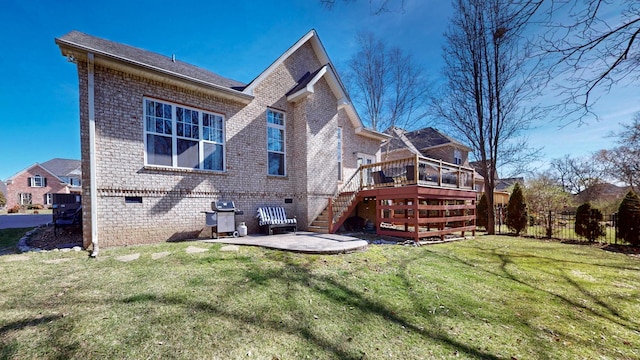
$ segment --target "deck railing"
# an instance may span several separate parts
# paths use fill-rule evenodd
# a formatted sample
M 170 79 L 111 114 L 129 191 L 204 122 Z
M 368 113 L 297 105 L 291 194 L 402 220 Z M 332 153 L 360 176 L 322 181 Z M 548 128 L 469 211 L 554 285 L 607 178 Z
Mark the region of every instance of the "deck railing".
M 404 159 L 392 160 L 371 164 L 363 165 L 348 179 L 331 200 L 331 224 L 335 223 L 349 207 L 359 192 L 364 189 L 372 189 L 384 187 L 414 185 L 443 188 L 462 189 L 469 190 L 474 188 L 474 169 L 467 167 L 419 156 L 413 156 Z

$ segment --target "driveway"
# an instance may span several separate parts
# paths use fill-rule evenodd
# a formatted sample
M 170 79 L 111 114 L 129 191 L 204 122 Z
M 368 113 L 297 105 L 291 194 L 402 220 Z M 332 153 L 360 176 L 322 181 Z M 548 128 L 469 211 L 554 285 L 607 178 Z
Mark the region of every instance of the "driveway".
M 24 228 L 35 227 L 44 224 L 52 222 L 52 214 L 25 215 L 19 215 L 0 215 L 0 229 L 13 228 Z

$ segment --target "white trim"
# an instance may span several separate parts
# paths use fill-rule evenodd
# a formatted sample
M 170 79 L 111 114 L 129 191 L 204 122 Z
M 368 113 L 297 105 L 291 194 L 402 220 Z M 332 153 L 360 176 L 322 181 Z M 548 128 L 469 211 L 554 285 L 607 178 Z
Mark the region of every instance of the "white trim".
M 296 51 L 308 41 L 310 41 L 316 55 L 322 64 L 330 63 L 330 60 L 323 46 L 319 40 L 316 31 L 312 29 L 300 39 L 277 59 L 272 64 L 250 83 L 248 85 L 243 91 L 244 94 L 252 95 L 255 88 L 279 66 Z
M 226 119 L 223 114 L 167 101 L 150 97 L 143 97 L 142 108 L 143 106 L 143 119 L 142 123 L 143 131 L 144 161 L 144 165 L 161 168 L 195 170 L 204 171 L 208 173 L 223 173 L 227 170 L 226 147 Z M 171 106 L 171 134 L 162 134 L 152 131 L 147 131 L 147 101 L 151 101 L 160 104 L 166 104 Z M 171 166 L 165 165 L 149 163 L 147 149 L 147 134 L 162 136 L 171 137 L 172 147 Z M 184 109 L 198 112 L 198 139 L 195 139 L 183 136 L 179 136 L 177 130 L 178 124 L 177 107 Z M 177 148 L 179 139 L 198 142 L 198 167 L 196 168 L 178 166 L 178 157 Z M 211 115 L 222 118 L 222 143 L 217 142 L 204 139 L 204 134 L 203 115 L 205 114 Z M 204 169 L 204 144 L 222 145 L 222 169 Z
M 34 167 L 37 166 L 48 173 L 53 177 L 61 182 L 65 182 L 62 179 L 43 166 L 39 163 L 35 163 L 18 172 L 12 176 L 10 178 L 6 179 L 5 184 L 9 185 L 10 184 L 19 176 L 26 172 L 30 170 Z
M 269 108 L 268 107 L 265 113 L 266 131 L 266 150 L 267 157 L 266 161 L 267 167 L 267 176 L 287 177 L 287 152 L 286 131 L 286 127 L 287 121 L 285 112 Z M 275 129 L 282 130 L 283 134 L 283 174 L 271 174 L 269 171 L 269 152 L 277 153 L 281 153 L 279 152 L 269 150 L 269 128 L 273 128 Z M 270 124 L 268 120 L 270 111 L 274 113 L 278 113 L 282 114 L 283 124 L 281 125 L 271 123 Z
M 240 91 L 229 88 L 185 75 L 157 67 L 144 63 L 124 57 L 112 54 L 90 47 L 61 39 L 55 39 L 56 44 L 60 47 L 64 56 L 70 55 L 74 55 L 72 52 L 80 51 L 82 53 L 87 52 L 94 57 L 94 54 L 104 57 L 104 61 L 94 59 L 90 60 L 93 62 L 109 64 L 111 62 L 117 62 L 132 68 L 138 68 L 183 80 L 201 87 L 205 87 L 214 91 L 226 98 L 238 100 L 242 103 L 247 104 L 253 100 L 253 96 Z
M 344 179 L 343 180 L 344 172 L 343 170 L 344 166 L 344 156 L 343 152 L 344 146 L 343 139 L 344 141 L 343 134 L 343 128 L 339 126 L 337 128 L 337 143 L 338 147 L 337 150 L 337 154 L 338 176 L 338 181 L 342 182 Z
M 98 211 L 97 188 L 96 158 L 95 151 L 96 134 L 95 123 L 95 96 L 94 69 L 94 53 L 87 53 L 88 91 L 88 109 L 89 131 L 89 151 L 90 173 L 90 198 L 91 232 L 92 250 L 91 257 L 96 257 L 99 252 L 98 229 Z

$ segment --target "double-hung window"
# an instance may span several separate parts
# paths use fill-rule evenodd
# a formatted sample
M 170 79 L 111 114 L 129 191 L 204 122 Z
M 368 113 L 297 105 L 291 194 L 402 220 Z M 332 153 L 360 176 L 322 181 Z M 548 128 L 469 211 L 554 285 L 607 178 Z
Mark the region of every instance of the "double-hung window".
M 18 196 L 19 204 L 22 205 L 31 205 L 32 203 L 32 194 L 30 193 L 19 193 Z
M 268 175 L 285 176 L 286 147 L 285 144 L 285 117 L 283 112 L 267 109 L 267 129 Z
M 462 164 L 462 154 L 460 150 L 456 149 L 454 151 L 454 163 L 459 165 Z
M 40 175 L 35 175 L 34 177 L 30 177 L 28 182 L 30 187 L 45 187 L 46 185 L 46 178 L 45 178 Z
M 221 115 L 153 99 L 144 99 L 146 164 L 170 167 L 221 171 L 225 171 L 224 150 L 225 144 L 224 119 Z

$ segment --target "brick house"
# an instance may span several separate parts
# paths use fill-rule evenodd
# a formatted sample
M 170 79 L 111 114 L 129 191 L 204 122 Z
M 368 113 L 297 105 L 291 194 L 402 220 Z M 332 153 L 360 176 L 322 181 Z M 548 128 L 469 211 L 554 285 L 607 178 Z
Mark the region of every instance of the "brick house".
M 74 167 L 77 172 L 79 169 L 80 161 L 76 160 L 58 159 L 53 159 L 41 164 L 37 163 L 30 166 L 14 175 L 5 181 L 6 185 L 7 210 L 17 205 L 26 207 L 30 205 L 39 205 L 48 206 L 52 204 L 52 195 L 60 193 L 66 194 L 74 192 L 79 192 L 79 187 L 71 184 L 77 183 L 78 179 L 76 176 L 69 177 L 69 172 L 74 171 L 69 169 Z M 65 171 L 60 172 L 61 168 L 67 169 Z
M 389 136 L 364 128 L 316 32 L 312 30 L 301 38 L 252 81 L 245 84 L 163 55 L 73 31 L 55 40 L 63 55 L 78 66 L 81 137 L 84 245 L 97 253 L 99 241 L 104 246 L 157 242 L 197 237 L 204 228 L 204 216 L 200 211 L 209 210 L 213 200 L 231 199 L 244 214 L 237 216 L 237 221 L 246 223 L 250 233 L 259 231 L 255 213 L 259 206 L 283 206 L 289 215 L 297 217 L 300 229 L 305 229 L 327 206 L 328 199 L 335 195 L 342 181 L 354 174 L 362 158 L 378 159 L 380 143 Z

